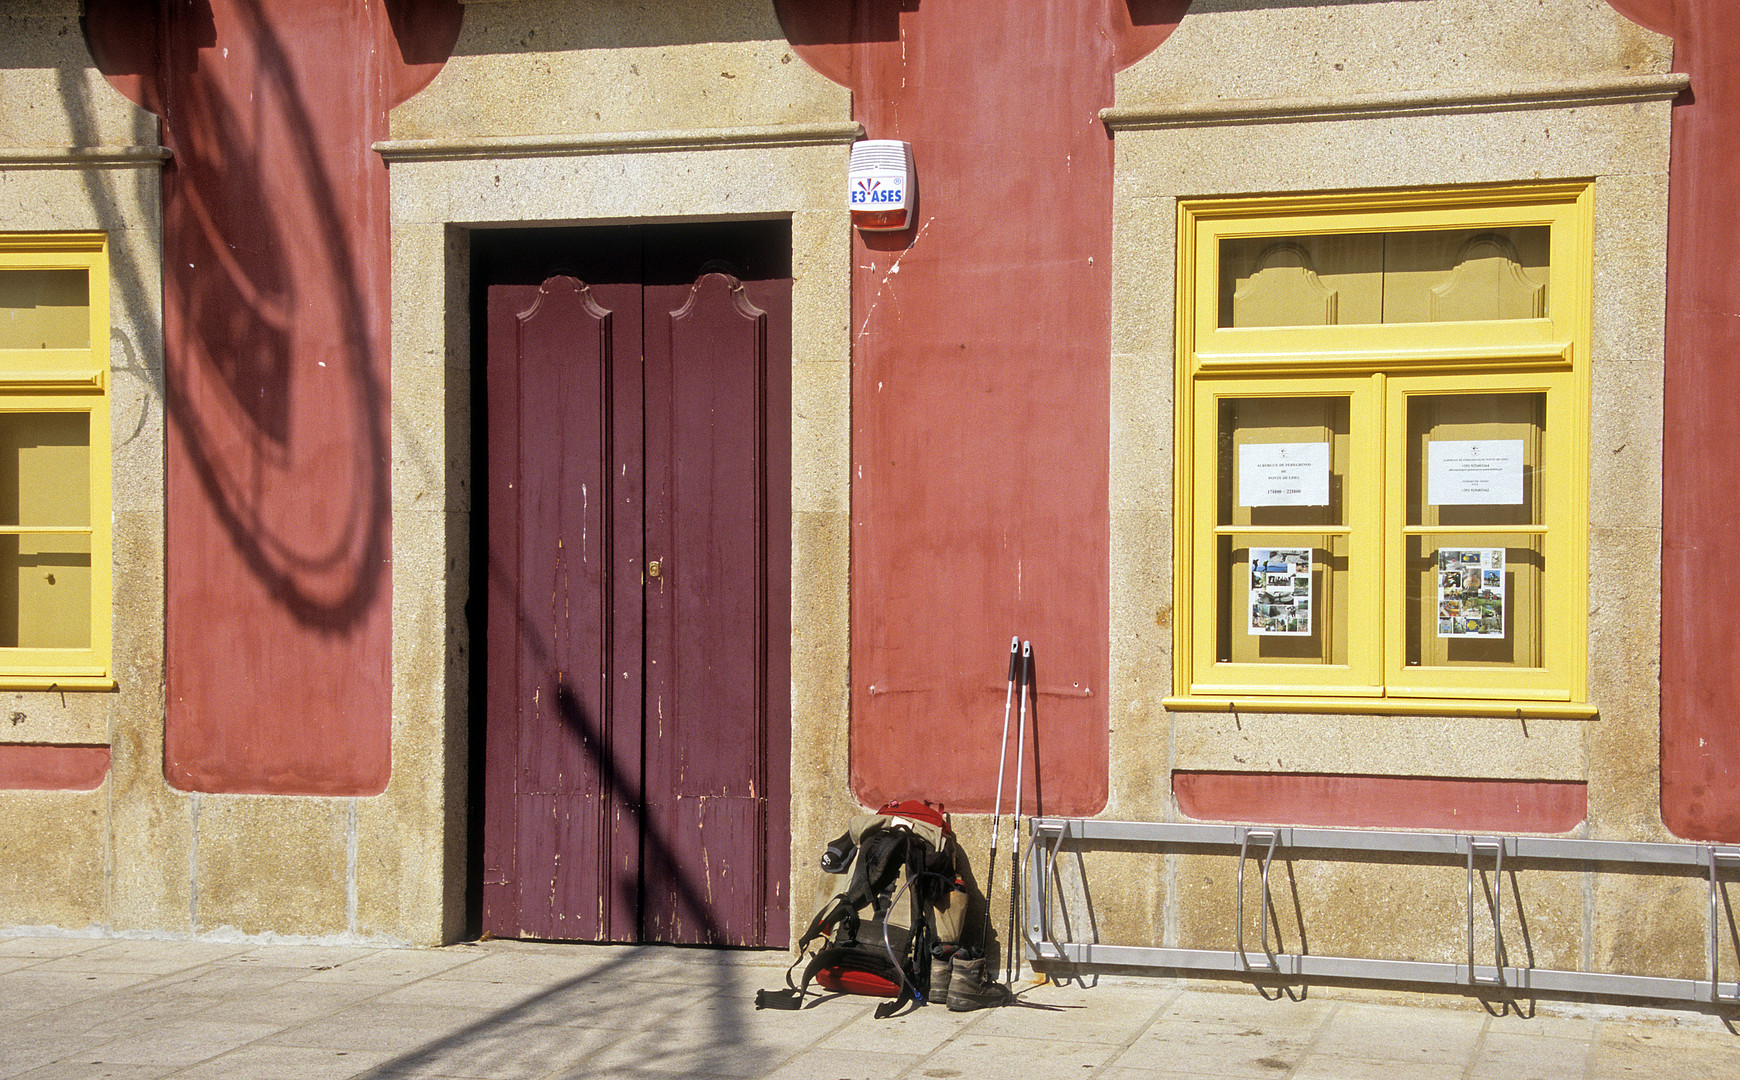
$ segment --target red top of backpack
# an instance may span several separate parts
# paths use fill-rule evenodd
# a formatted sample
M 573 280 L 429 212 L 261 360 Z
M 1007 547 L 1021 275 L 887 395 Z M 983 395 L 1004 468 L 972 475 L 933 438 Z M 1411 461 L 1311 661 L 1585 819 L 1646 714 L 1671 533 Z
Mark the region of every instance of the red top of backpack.
M 941 828 L 946 833 L 952 835 L 952 829 L 944 807 L 926 800 L 909 800 L 890 801 L 877 811 L 878 815 L 897 816 L 927 823 Z

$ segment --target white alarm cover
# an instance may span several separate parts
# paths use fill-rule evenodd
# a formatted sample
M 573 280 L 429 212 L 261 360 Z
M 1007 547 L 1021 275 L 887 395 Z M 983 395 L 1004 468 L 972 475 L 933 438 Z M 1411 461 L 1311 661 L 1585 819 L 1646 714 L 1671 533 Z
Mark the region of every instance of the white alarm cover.
M 849 169 L 849 204 L 854 225 L 863 231 L 900 231 L 910 226 L 913 203 L 913 169 L 910 143 L 896 140 L 864 140 L 853 144 Z

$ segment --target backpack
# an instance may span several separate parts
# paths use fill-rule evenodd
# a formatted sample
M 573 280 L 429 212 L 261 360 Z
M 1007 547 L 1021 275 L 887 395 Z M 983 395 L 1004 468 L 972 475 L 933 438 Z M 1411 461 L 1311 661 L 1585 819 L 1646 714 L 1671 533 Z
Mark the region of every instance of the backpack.
M 943 809 L 928 802 L 910 800 L 888 804 L 876 813 L 854 816 L 846 832 L 828 845 L 822 857 L 824 901 L 798 943 L 798 956 L 786 973 L 787 990 L 757 992 L 756 1008 L 799 1009 L 812 980 L 827 991 L 894 998 L 876 1009 L 877 1018 L 889 1017 L 909 1002 L 927 1003 L 933 947 L 958 943 L 967 905 L 958 845 Z M 808 958 L 801 982 L 794 982 L 793 971 Z

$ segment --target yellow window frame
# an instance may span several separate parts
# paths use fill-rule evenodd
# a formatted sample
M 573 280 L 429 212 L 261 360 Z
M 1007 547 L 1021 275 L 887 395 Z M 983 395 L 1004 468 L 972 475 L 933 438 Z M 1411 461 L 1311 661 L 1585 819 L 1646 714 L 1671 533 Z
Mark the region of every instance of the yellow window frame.
M 1174 692 L 1165 704 L 1177 709 L 1587 717 L 1587 636 L 1589 357 L 1593 284 L 1593 187 L 1586 181 L 1436 189 L 1181 200 L 1178 207 Z M 1232 663 L 1218 654 L 1221 544 L 1241 530 L 1221 522 L 1216 492 L 1222 400 L 1346 397 L 1351 461 L 1342 498 L 1346 586 L 1360 615 L 1346 629 L 1345 663 Z M 1239 238 L 1454 229 L 1493 229 L 1537 225 L 1549 227 L 1548 309 L 1543 317 L 1489 321 L 1311 326 L 1220 326 L 1220 241 Z M 1541 453 L 1552 465 L 1535 526 L 1471 528 L 1432 527 L 1407 523 L 1408 414 L 1412 400 L 1455 394 L 1539 394 L 1547 416 Z M 1543 572 L 1538 615 L 1553 632 L 1542 636 L 1538 664 L 1506 666 L 1409 665 L 1406 618 L 1409 541 L 1469 544 L 1537 543 Z M 1244 534 L 1279 542 L 1278 532 L 1247 527 Z M 1328 533 L 1302 527 L 1299 540 Z
M 90 634 L 87 648 L 0 647 L 0 689 L 113 689 L 111 612 L 112 602 L 111 437 L 109 327 L 110 310 L 108 245 L 106 233 L 0 233 L 0 270 L 85 270 L 89 289 L 89 325 L 88 348 L 0 348 L 0 414 L 84 414 L 88 419 L 88 526 L 0 525 L 0 535 L 75 533 L 88 535 L 90 551 Z

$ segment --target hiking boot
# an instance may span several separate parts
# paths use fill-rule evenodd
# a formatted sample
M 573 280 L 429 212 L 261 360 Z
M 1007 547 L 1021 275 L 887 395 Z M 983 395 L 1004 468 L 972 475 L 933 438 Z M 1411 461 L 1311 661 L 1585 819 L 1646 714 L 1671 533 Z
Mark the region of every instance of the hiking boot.
M 948 999 L 952 969 L 952 959 L 956 953 L 956 945 L 936 944 L 932 949 L 929 978 L 929 989 L 925 999 L 930 1003 L 946 1003 Z
M 969 1011 L 1007 1004 L 1011 997 L 1007 987 L 993 981 L 987 981 L 985 973 L 986 958 L 965 959 L 958 956 L 953 960 L 947 1000 L 948 1011 Z

